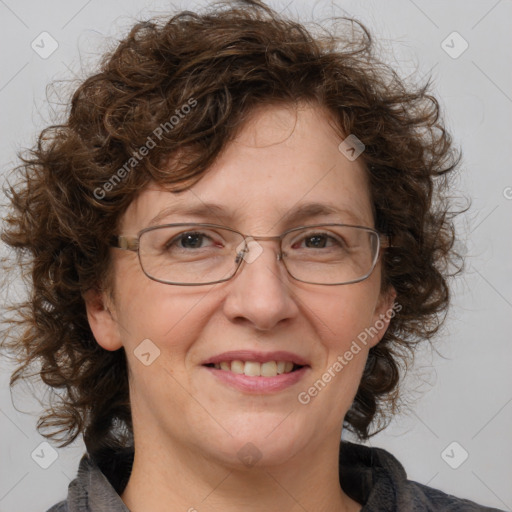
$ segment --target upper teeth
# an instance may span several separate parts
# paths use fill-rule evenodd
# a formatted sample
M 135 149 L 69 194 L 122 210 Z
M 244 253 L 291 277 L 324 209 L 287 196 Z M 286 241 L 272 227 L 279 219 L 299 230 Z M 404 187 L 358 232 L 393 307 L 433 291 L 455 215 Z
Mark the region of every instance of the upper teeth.
M 226 362 L 216 363 L 214 368 L 230 371 L 239 374 L 244 374 L 248 376 L 257 376 L 272 377 L 284 373 L 288 373 L 292 371 L 294 363 L 287 361 L 270 361 L 263 363 L 248 361 L 232 360 L 234 361 Z

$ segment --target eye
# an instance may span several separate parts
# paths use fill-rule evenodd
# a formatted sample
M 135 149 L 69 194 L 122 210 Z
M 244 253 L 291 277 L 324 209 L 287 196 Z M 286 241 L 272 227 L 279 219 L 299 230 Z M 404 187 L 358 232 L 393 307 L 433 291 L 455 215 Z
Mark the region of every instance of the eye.
M 215 241 L 212 237 L 202 232 L 196 231 L 192 232 L 184 232 L 170 239 L 165 245 L 165 249 L 169 250 L 172 249 L 198 249 L 206 247 L 202 243 L 208 243 L 208 241 L 212 242 L 214 246 L 218 247 L 222 246 L 220 240 Z
M 306 242 L 306 248 L 321 249 L 328 248 L 333 246 L 338 248 L 346 246 L 342 240 L 336 237 L 330 235 L 326 233 L 314 233 L 312 232 L 302 236 L 299 242 L 295 242 L 291 245 L 293 249 L 299 249 L 304 247 L 296 247 L 302 242 Z M 330 244 L 329 246 L 326 244 Z

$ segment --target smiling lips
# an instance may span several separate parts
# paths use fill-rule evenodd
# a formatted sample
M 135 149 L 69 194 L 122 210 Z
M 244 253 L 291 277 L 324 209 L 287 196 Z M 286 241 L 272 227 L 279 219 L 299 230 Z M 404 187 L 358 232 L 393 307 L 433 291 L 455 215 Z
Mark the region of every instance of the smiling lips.
M 204 366 L 230 372 L 234 374 L 245 375 L 251 377 L 275 377 L 279 375 L 293 372 L 307 365 L 307 362 L 301 357 L 295 354 L 287 352 L 279 352 L 265 353 L 250 351 L 233 351 L 224 353 L 211 358 L 203 363 Z
M 293 371 L 294 367 L 299 368 L 299 366 L 289 361 L 269 361 L 262 363 L 254 361 L 246 361 L 234 360 L 232 361 L 224 361 L 220 363 L 215 363 L 213 368 L 229 371 L 238 374 L 244 374 L 247 376 L 251 376 L 274 377 L 281 374 Z

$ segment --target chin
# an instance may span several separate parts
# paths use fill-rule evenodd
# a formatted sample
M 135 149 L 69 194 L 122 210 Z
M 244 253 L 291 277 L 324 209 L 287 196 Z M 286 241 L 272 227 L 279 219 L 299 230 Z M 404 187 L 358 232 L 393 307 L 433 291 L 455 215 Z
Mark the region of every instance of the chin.
M 275 466 L 285 463 L 299 453 L 308 443 L 308 437 L 306 432 L 297 430 L 297 421 L 291 422 L 291 416 L 286 420 L 286 413 L 276 419 L 276 415 L 270 415 L 266 422 L 260 413 L 257 418 L 242 426 L 237 422 L 236 428 L 232 423 L 230 428 L 226 422 L 222 425 L 233 435 L 224 434 L 221 439 L 212 439 L 206 448 L 216 459 L 233 468 Z M 212 448 L 216 452 L 212 454 Z

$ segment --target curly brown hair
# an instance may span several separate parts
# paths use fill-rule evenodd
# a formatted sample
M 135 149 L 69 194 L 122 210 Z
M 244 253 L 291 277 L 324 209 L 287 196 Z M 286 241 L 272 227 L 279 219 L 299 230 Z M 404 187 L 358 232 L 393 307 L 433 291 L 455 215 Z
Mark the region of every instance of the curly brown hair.
M 442 123 L 439 104 L 430 92 L 430 79 L 423 85 L 409 85 L 376 56 L 375 45 L 366 27 L 351 18 L 340 18 L 331 30 L 286 19 L 258 0 L 243 0 L 212 5 L 202 13 L 182 12 L 169 18 L 138 22 L 116 47 L 104 55 L 97 73 L 84 80 L 74 93 L 64 122 L 43 129 L 34 148 L 18 156 L 22 163 L 14 169 L 18 182 L 4 189 L 11 205 L 1 237 L 15 251 L 30 297 L 9 307 L 8 329 L 3 335 L 2 345 L 19 363 L 11 378 L 11 386 L 20 379 L 38 375 L 55 393 L 55 400 L 36 424 L 41 434 L 65 446 L 82 434 L 89 453 L 96 454 L 101 448 L 126 446 L 133 435 L 125 350 L 105 351 L 94 339 L 87 318 L 83 295 L 88 289 L 110 290 L 109 242 L 125 209 L 151 180 L 179 192 L 198 182 L 257 106 L 304 101 L 327 107 L 342 133 L 356 135 L 366 146 L 361 156 L 368 172 L 377 230 L 392 237 L 392 247 L 384 252 L 382 266 L 383 290 L 393 285 L 401 312 L 393 317 L 383 339 L 371 349 L 355 400 L 345 417 L 345 426 L 364 440 L 383 428 L 395 410 L 402 371 L 410 361 L 416 342 L 431 339 L 444 320 L 449 302 L 448 275 L 453 261 L 454 223 L 448 200 L 452 173 L 461 159 Z M 191 101 L 198 103 L 175 123 L 168 121 Z M 152 137 L 153 146 L 142 159 L 131 160 Z M 173 159 L 171 170 L 165 163 Z

